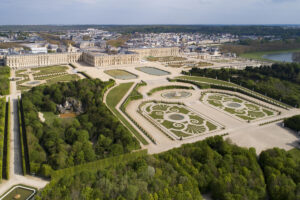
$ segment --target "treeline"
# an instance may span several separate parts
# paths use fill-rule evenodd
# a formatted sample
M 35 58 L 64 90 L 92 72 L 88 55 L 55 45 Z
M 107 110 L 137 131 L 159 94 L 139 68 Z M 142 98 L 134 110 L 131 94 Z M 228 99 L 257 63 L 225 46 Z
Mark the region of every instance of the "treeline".
M 299 132 L 300 130 L 300 115 L 295 115 L 295 116 L 285 119 L 284 122 L 285 127 L 287 127 L 297 132 Z
M 274 64 L 271 66 L 251 67 L 247 67 L 243 70 L 231 69 L 206 69 L 194 68 L 190 70 L 190 74 L 194 76 L 203 76 L 232 82 L 242 86 L 273 98 L 277 100 L 281 101 L 292 106 L 299 107 L 300 105 L 300 84 L 299 86 L 300 78 L 300 64 Z
M 84 170 L 78 173 L 70 175 L 66 173 L 60 180 L 56 180 L 41 191 L 36 199 L 93 199 L 144 200 L 170 199 L 175 200 L 199 200 L 203 199 L 201 193 L 210 193 L 214 199 L 226 200 L 229 199 L 265 199 L 267 194 L 263 173 L 257 161 L 255 150 L 242 148 L 224 141 L 222 137 L 218 136 L 193 144 L 184 145 L 180 148 L 171 150 L 154 156 L 148 156 L 140 157 L 132 161 L 120 163 L 112 163 L 111 166 L 96 171 Z
M 295 52 L 295 54 L 294 52 L 292 56 L 293 62 L 297 62 L 300 63 L 300 53 L 299 52 Z
M 71 30 L 85 30 L 88 28 L 93 28 L 102 29 L 110 31 L 120 32 L 125 33 L 133 33 L 137 32 L 150 33 L 173 32 L 199 33 L 208 34 L 212 34 L 229 33 L 237 35 L 258 35 L 262 36 L 271 35 L 280 36 L 286 38 L 300 36 L 300 29 L 292 27 L 286 26 L 257 25 L 4 25 L 0 27 L 0 31 L 44 31 L 57 32 Z
M 30 165 L 30 172 L 39 174 L 43 176 L 49 176 L 52 169 L 60 169 L 85 163 L 108 157 L 122 154 L 140 148 L 139 143 L 107 108 L 102 101 L 103 92 L 111 85 L 111 81 L 107 82 L 103 82 L 99 80 L 84 79 L 76 82 L 54 84 L 50 86 L 41 86 L 33 88 L 32 90 L 22 95 L 22 101 L 27 140 Z M 72 97 L 82 102 L 84 113 L 72 119 L 62 119 L 56 116 L 58 113 L 56 109 L 56 105 L 64 103 L 67 97 Z M 44 123 L 39 120 L 38 112 L 42 112 L 51 116 L 52 120 L 45 116 L 46 120 Z
M 231 43 L 225 44 L 221 46 L 221 51 L 224 52 L 231 52 L 235 53 L 239 55 L 245 53 L 257 52 L 264 51 L 274 51 L 296 49 L 300 49 L 300 37 L 296 37 L 298 38 L 292 39 L 278 40 L 272 41 L 264 39 L 265 40 L 242 40 L 236 43 Z
M 8 67 L 1 67 L 0 65 L 0 95 L 8 95 L 10 90 L 9 91 L 10 87 L 10 80 L 9 82 L 10 74 L 10 68 Z
M 75 42 L 71 40 L 61 39 L 60 38 L 60 37 L 53 34 L 40 32 L 41 33 L 38 33 L 39 36 L 51 44 L 61 45 L 62 44 L 68 46 L 69 44 L 74 45 L 75 43 Z
M 9 103 L 8 101 L 7 103 L 5 98 L 0 98 L 0 183 L 3 178 L 8 179 L 9 177 L 9 156 L 10 158 L 9 150 L 9 145 L 10 139 L 9 141 L 10 136 L 9 131 L 10 123 L 9 114 L 10 110 L 9 107 Z

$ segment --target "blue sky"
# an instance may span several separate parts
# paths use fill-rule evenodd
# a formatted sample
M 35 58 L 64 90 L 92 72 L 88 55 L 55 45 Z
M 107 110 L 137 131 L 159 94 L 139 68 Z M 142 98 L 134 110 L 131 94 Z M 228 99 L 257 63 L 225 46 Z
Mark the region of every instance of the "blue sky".
M 300 0 L 0 0 L 0 25 L 17 24 L 300 24 Z

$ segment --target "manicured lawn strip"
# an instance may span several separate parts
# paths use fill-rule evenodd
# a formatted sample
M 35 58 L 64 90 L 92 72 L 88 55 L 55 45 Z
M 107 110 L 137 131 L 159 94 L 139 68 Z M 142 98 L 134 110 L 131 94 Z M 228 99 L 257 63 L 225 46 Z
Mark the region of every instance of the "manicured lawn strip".
M 208 120 L 206 123 L 207 128 L 208 126 L 209 131 L 210 131 L 214 130 L 218 127 L 216 126 L 210 122 Z
M 106 100 L 107 105 L 110 109 L 118 118 L 129 130 L 131 132 L 135 135 L 140 142 L 145 145 L 149 143 L 136 131 L 136 130 L 117 110 L 115 107 L 117 106 L 117 105 L 128 91 L 132 86 L 135 83 L 131 82 L 129 83 L 124 83 L 112 89 L 108 94 Z
M 44 76 L 34 77 L 34 80 L 45 80 L 57 77 L 65 75 L 69 75 L 66 73 L 62 74 L 58 74 L 60 75 L 56 74 L 50 74 L 46 76 Z
M 0 180 L 2 180 L 3 168 L 4 150 L 4 141 L 5 129 L 5 125 L 6 107 L 6 100 L 5 98 L 1 98 L 0 101 Z
M 135 121 L 126 111 L 126 108 L 131 101 L 141 99 L 143 98 L 142 94 L 138 91 L 139 87 L 141 87 L 147 85 L 145 82 L 141 81 L 140 83 L 136 84 L 136 85 L 133 89 L 131 93 L 127 96 L 126 100 L 124 101 L 120 107 L 120 110 L 136 125 L 143 134 L 149 138 L 155 145 L 156 143 L 156 142 L 152 136 L 144 129 L 140 126 L 140 124 Z M 145 140 L 147 143 L 147 144 L 149 143 Z
M 9 179 L 9 175 L 10 159 L 10 116 L 12 116 L 8 113 L 10 113 L 10 102 L 8 99 L 8 102 L 6 104 L 5 123 L 5 129 L 4 142 L 4 146 L 3 153 L 4 151 L 3 160 L 3 164 L 2 177 L 6 179 Z
M 63 66 L 51 66 L 47 67 L 44 67 L 32 68 L 32 71 L 41 71 L 39 72 L 34 74 L 34 76 L 43 75 L 55 73 L 65 72 L 68 68 L 69 67 Z
M 282 107 L 287 108 L 291 108 L 291 106 L 278 101 L 274 99 L 268 97 L 261 94 L 240 86 L 233 83 L 215 79 L 205 77 L 191 76 L 178 76 L 180 77 L 176 77 L 175 80 L 177 79 L 180 80 L 187 80 L 199 82 L 202 82 L 215 85 L 219 85 L 221 86 L 223 85 L 229 87 L 233 87 L 232 90 L 236 89 L 235 88 L 240 90 L 243 91 L 249 95 L 251 94 L 254 97 L 258 98 L 262 100 L 268 101 L 270 103 L 276 104 L 281 106 Z
M 67 74 L 69 75 L 64 75 L 60 76 L 47 80 L 47 83 L 46 84 L 48 85 L 60 82 L 66 82 L 79 80 L 80 78 L 78 75 L 74 74 Z
M 12 186 L 10 189 L 9 189 L 3 194 L 0 196 L 1 200 L 8 200 L 17 199 L 16 197 L 15 199 L 16 194 L 20 194 L 22 196 L 18 199 L 20 200 L 27 200 L 33 193 L 37 191 L 37 188 L 34 188 L 26 185 L 20 184 Z M 14 188 L 16 189 L 12 190 Z M 21 187 L 26 187 L 24 188 Z M 28 189 L 24 189 L 26 188 L 27 188 Z M 29 198 L 32 199 L 34 198 Z M 18 187 L 16 188 L 14 187 Z M 11 193 L 8 193 L 9 192 Z
M 115 78 L 120 79 L 126 79 L 122 77 L 125 76 L 132 76 L 132 79 L 137 77 L 138 76 L 134 74 L 125 70 L 114 69 L 112 70 L 107 70 L 103 72 Z
M 187 60 L 187 59 L 183 57 L 172 56 L 160 57 L 156 57 L 150 56 L 146 58 L 148 59 L 146 60 L 154 62 L 156 61 L 163 62 L 179 61 L 182 61 Z
M 193 87 L 184 86 L 176 85 L 172 85 L 170 86 L 163 86 L 151 89 L 147 94 L 150 96 L 151 95 L 156 92 L 164 90 L 173 89 L 193 89 Z
M 20 147 L 22 159 L 22 167 L 23 175 L 26 175 L 29 170 L 29 166 L 27 169 L 28 164 L 26 164 L 25 145 L 26 145 L 24 141 L 27 141 L 25 140 L 24 139 L 25 131 L 25 127 L 23 123 L 22 105 L 21 100 L 18 100 L 18 115 L 19 127 L 20 143 Z

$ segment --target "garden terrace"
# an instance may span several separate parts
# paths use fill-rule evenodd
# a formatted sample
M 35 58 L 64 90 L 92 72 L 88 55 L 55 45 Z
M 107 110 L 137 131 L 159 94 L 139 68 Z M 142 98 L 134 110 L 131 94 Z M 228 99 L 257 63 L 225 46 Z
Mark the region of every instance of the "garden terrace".
M 258 103 L 251 102 L 247 100 L 240 97 L 228 94 L 222 93 L 210 93 L 209 92 L 202 94 L 201 98 L 203 102 L 229 114 L 240 119 L 249 121 L 254 120 L 260 119 L 268 117 L 275 116 L 280 113 L 274 110 L 257 104 Z
M 180 139 L 193 136 L 197 136 L 209 133 L 213 131 L 219 130 L 222 126 L 211 120 L 201 114 L 191 110 L 190 108 L 184 105 L 174 103 L 154 102 L 143 102 L 140 106 L 140 111 L 142 115 L 152 123 L 158 127 L 163 131 L 168 134 L 171 138 Z

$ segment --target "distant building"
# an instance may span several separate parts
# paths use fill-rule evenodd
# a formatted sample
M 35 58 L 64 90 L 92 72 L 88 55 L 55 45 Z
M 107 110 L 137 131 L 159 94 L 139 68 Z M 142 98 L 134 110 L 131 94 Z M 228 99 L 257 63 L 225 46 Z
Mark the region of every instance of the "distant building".
M 43 44 L 34 43 L 32 44 L 23 44 L 23 46 L 28 47 L 30 49 L 30 53 L 35 54 L 48 53 L 48 51 L 47 47 Z

